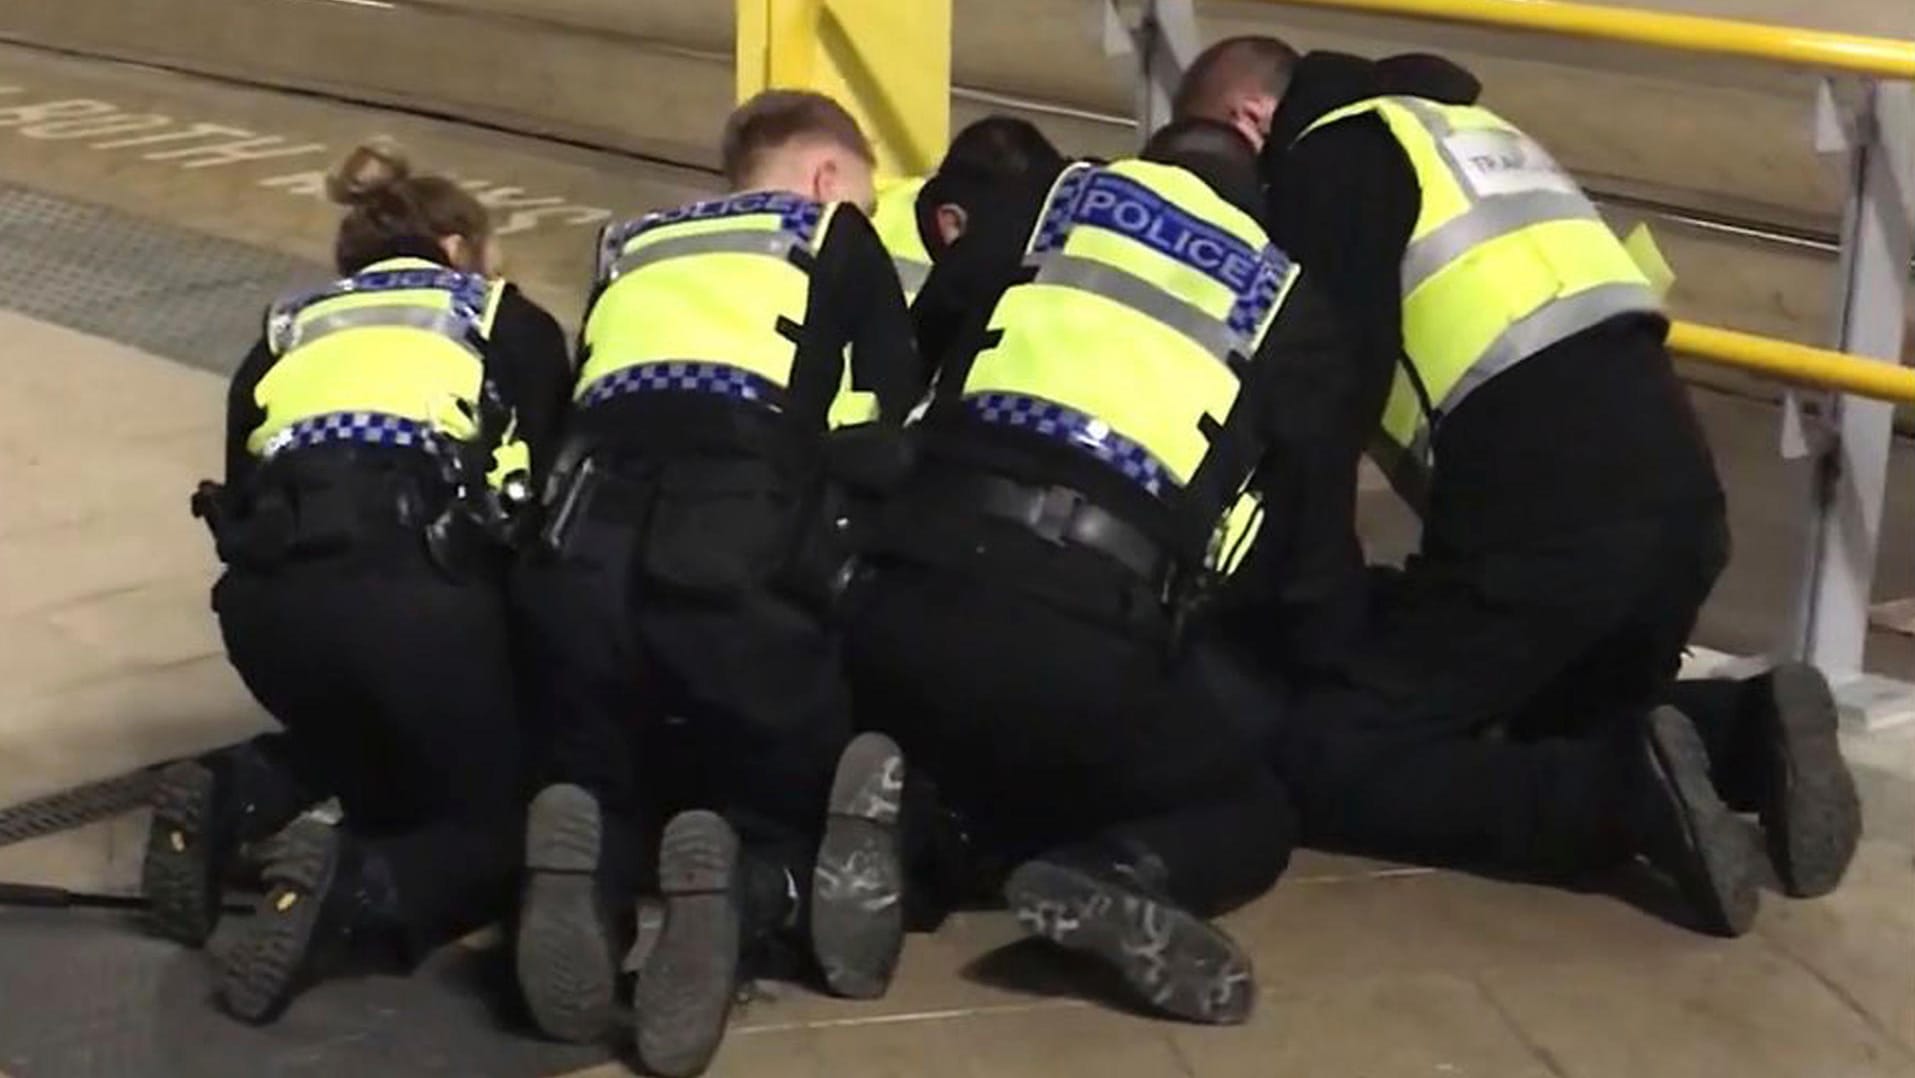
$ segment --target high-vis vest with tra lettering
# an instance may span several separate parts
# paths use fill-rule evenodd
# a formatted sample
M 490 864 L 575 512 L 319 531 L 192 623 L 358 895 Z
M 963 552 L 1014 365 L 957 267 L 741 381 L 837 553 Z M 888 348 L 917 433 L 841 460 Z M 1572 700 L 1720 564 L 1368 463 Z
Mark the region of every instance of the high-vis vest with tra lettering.
M 1497 115 L 1482 107 L 1445 105 L 1413 97 L 1380 97 L 1328 113 L 1300 135 L 1352 116 L 1373 113 L 1381 118 L 1408 155 L 1421 188 L 1421 206 L 1401 268 L 1403 345 L 1411 369 L 1398 368 L 1383 419 L 1384 432 L 1418 467 L 1432 466 L 1431 441 L 1437 424 L 1483 383 L 1543 349 L 1619 314 L 1659 311 L 1660 301 L 1646 278 L 1579 186 L 1539 145 Z
M 999 341 L 975 358 L 961 392 L 963 407 L 982 421 L 1029 430 L 1102 461 L 1154 496 L 1174 502 L 1211 453 L 1211 443 L 1236 404 L 1243 376 L 1296 277 L 1295 268 L 1254 219 L 1219 196 L 1199 176 L 1169 165 L 1132 160 L 1106 165 L 1074 164 L 1055 183 L 1025 254 L 1035 278 L 1006 291 L 990 318 Z M 1226 569 L 1244 547 L 1256 511 L 1242 496 L 1225 521 L 1196 521 L 1208 535 L 1210 567 Z M 1226 477 L 1222 488 L 1241 496 L 1255 461 L 1244 461 L 1243 475 Z
M 914 302 L 932 268 L 932 258 L 925 244 L 919 224 L 917 201 L 927 181 L 922 177 L 897 180 L 880 189 L 872 222 L 895 266 L 908 304 Z
M 268 317 L 267 343 L 277 358 L 253 393 L 266 418 L 248 435 L 247 450 L 263 459 L 300 447 L 337 442 L 415 447 L 435 454 L 479 435 L 480 401 L 487 392 L 483 353 L 503 290 L 503 284 L 412 257 L 383 260 L 317 291 L 295 295 L 275 303 Z M 529 463 L 525 444 L 508 438 L 494 449 L 491 481 L 496 485 Z
M 597 276 L 599 295 L 585 320 L 585 355 L 574 398 L 584 408 L 633 392 L 701 392 L 721 395 L 782 411 L 812 284 L 811 269 L 839 207 L 817 203 L 788 192 L 753 192 L 694 203 L 609 227 L 601 234 Z M 849 360 L 827 419 L 832 427 L 871 421 L 878 413 L 873 395 L 851 390 Z

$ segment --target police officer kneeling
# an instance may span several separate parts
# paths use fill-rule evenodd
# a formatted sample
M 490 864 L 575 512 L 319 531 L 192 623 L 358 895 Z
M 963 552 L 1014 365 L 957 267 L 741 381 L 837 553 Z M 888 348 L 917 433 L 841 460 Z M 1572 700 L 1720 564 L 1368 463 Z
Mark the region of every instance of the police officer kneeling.
M 1176 678 L 1180 623 L 1247 545 L 1262 493 L 1271 518 L 1259 542 L 1285 543 L 1299 475 L 1292 453 L 1314 439 L 1294 411 L 1332 413 L 1317 392 L 1343 366 L 1306 283 L 1256 220 L 1254 157 L 1230 130 L 1164 132 L 1141 159 L 1067 166 L 1041 197 L 976 223 L 928 281 L 923 302 L 945 303 L 945 276 L 993 259 L 985 245 L 1013 236 L 998 287 L 942 364 L 940 388 L 922 427 L 921 460 L 880 527 L 871 571 L 850 600 L 847 658 L 865 720 L 893 734 L 966 822 L 980 854 L 1012 866 L 1003 894 L 1027 931 L 1110 962 L 1149 1006 L 1188 1020 L 1227 1024 L 1245 1019 L 1255 996 L 1250 957 L 1206 919 L 1263 893 L 1284 869 L 1291 844 L 1284 793 L 1211 702 Z M 1187 135 L 1224 153 L 1182 154 Z
M 1695 413 L 1671 362 L 1659 296 L 1577 183 L 1530 137 L 1479 103 L 1476 78 L 1440 57 L 1297 56 L 1279 41 L 1253 38 L 1220 42 L 1192 64 L 1179 107 L 1263 124 L 1272 234 L 1316 274 L 1351 339 L 1361 379 L 1359 423 L 1378 434 L 1374 455 L 1423 516 L 1420 549 L 1373 597 L 1368 620 L 1335 675 L 1290 696 L 1275 748 L 1311 840 L 1551 874 L 1600 868 L 1643 853 L 1680 887 L 1705 931 L 1734 936 L 1750 930 L 1768 869 L 1796 896 L 1823 894 L 1837 884 L 1857 847 L 1860 808 L 1836 738 L 1836 715 L 1826 682 L 1811 666 L 1789 664 L 1753 681 L 1673 681 L 1698 612 L 1728 556 L 1723 495 Z M 1772 865 L 1731 810 L 1759 815 Z
M 157 794 L 143 884 L 160 933 L 196 946 L 212 932 L 228 867 L 241 845 L 279 833 L 263 871 L 269 891 L 226 956 L 220 998 L 240 1019 L 268 1021 L 334 962 L 403 965 L 505 913 L 516 863 L 525 788 L 504 586 L 511 526 L 505 488 L 530 482 L 526 470 L 560 415 L 569 364 L 560 327 L 509 285 L 488 276 L 496 262 L 486 210 L 450 179 L 412 175 L 392 148 L 363 147 L 346 160 L 329 187 L 349 208 L 335 245 L 341 280 L 273 306 L 265 338 L 236 372 L 228 404 L 227 487 L 204 484 L 194 509 L 209 520 L 226 570 L 212 596 L 230 659 L 254 695 L 286 731 L 166 770 Z M 299 812 L 335 796 L 344 814 L 337 826 Z
M 838 507 L 847 487 L 883 486 L 904 416 L 924 385 L 895 271 L 861 209 L 872 201 L 871 149 L 852 118 L 827 97 L 772 91 L 743 104 L 727 124 L 722 157 L 737 194 L 643 217 L 605 231 L 562 473 L 548 505 L 549 562 L 528 570 L 524 583 L 558 691 L 555 776 L 531 807 L 527 857 L 531 872 L 517 945 L 520 984 L 540 1028 L 561 1039 L 594 1040 L 610 1033 L 624 932 L 633 899 L 648 886 L 649 815 L 676 812 L 657 841 L 656 883 L 665 901 L 663 932 L 640 969 L 634 999 L 640 1060 L 657 1074 L 698 1073 L 718 1046 L 742 963 L 783 937 L 809 943 L 830 988 L 846 996 L 883 992 L 902 944 L 895 825 L 903 762 L 887 737 L 850 738 L 850 715 L 829 609 L 849 572 Z

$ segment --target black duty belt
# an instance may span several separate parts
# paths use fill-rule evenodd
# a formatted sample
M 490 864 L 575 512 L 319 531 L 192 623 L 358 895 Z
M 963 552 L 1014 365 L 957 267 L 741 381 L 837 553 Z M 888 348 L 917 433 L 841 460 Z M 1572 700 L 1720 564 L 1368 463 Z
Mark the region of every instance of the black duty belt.
M 1047 542 L 1087 547 L 1110 557 L 1139 576 L 1154 581 L 1163 574 L 1167 564 L 1162 546 L 1140 529 L 1096 505 L 1080 492 L 1061 486 L 1032 486 L 1000 477 L 972 475 L 959 480 L 945 491 L 953 501 L 983 514 L 1019 523 Z

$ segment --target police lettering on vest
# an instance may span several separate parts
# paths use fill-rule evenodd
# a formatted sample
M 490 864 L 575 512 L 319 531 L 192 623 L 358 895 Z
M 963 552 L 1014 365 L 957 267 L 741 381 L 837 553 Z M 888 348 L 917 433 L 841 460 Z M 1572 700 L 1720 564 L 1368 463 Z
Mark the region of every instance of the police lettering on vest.
M 1022 429 L 1099 459 L 1157 498 L 1174 499 L 1209 458 L 1212 439 L 1228 420 L 1241 388 L 1240 378 L 1274 321 L 1297 271 L 1256 222 L 1187 170 L 1140 160 L 1103 166 L 1073 165 L 1055 183 L 1026 253 L 1036 276 L 1004 293 L 990 319 L 998 343 L 976 356 L 960 395 L 967 412 L 983 422 Z M 1255 462 L 1250 459 L 1215 489 L 1236 493 Z M 1225 505 L 1204 507 L 1203 531 L 1216 527 Z
M 1149 189 L 1116 173 L 1096 174 L 1084 188 L 1074 218 L 1077 223 L 1104 228 L 1136 240 L 1181 263 L 1200 270 L 1239 292 L 1248 292 L 1265 263 L 1256 249 L 1224 230 L 1195 217 L 1154 194 Z
M 797 352 L 793 329 L 802 325 L 809 301 L 812 263 L 839 209 L 787 192 L 750 192 L 693 203 L 606 228 L 600 238 L 598 278 L 601 290 L 585 320 L 585 355 L 575 392 L 576 402 L 587 408 L 632 394 L 699 393 L 725 396 L 759 408 L 783 412 Z M 834 425 L 867 421 L 875 415 L 875 400 L 849 389 L 849 369 L 827 421 Z
M 492 390 L 485 379 L 484 352 L 503 287 L 481 276 L 453 270 L 419 259 L 386 260 L 316 291 L 293 296 L 274 304 L 267 321 L 267 343 L 278 358 L 256 386 L 254 398 L 266 417 L 248 436 L 247 449 L 263 459 L 310 446 L 341 442 L 414 448 L 436 454 L 451 451 L 449 444 L 502 433 L 478 429 L 481 403 Z M 527 456 L 524 444 L 505 437 L 494 451 L 493 482 L 501 483 L 522 469 Z

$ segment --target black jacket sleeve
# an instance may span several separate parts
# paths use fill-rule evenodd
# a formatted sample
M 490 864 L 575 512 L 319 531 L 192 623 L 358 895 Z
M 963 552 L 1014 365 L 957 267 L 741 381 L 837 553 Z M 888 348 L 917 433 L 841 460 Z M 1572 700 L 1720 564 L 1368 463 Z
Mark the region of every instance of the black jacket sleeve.
M 1331 308 L 1307 275 L 1298 278 L 1259 352 L 1247 391 L 1254 394 L 1264 452 L 1252 482 L 1264 500 L 1265 523 L 1244 564 L 1226 589 L 1221 616 L 1262 655 L 1293 670 L 1320 670 L 1333 665 L 1360 623 L 1363 606 L 1363 553 L 1354 529 L 1357 471 L 1364 440 L 1349 423 L 1356 375 Z
M 800 365 L 833 373 L 830 384 L 814 384 L 817 393 L 834 395 L 847 361 L 853 390 L 875 394 L 878 406 L 877 422 L 848 426 L 828 433 L 825 445 L 827 474 L 852 488 L 867 491 L 889 491 L 909 467 L 909 448 L 902 431 L 903 420 L 925 391 L 929 375 L 916 350 L 902 288 L 893 262 L 867 218 L 851 207 L 840 207 L 819 253 L 816 269 L 823 290 L 811 303 Z
M 1359 116 L 1339 121 L 1307 136 L 1286 152 L 1265 153 L 1273 239 L 1297 259 L 1334 310 L 1358 369 L 1352 406 L 1364 440 L 1376 431 L 1402 349 L 1400 267 L 1420 206 L 1420 189 L 1405 154 L 1377 117 Z
M 1022 255 L 1060 167 L 1028 176 L 972 210 L 965 233 L 939 257 L 911 309 L 919 350 L 941 377 L 953 354 L 974 341 L 1003 293 L 1013 285 L 1021 269 Z
M 260 382 L 276 360 L 263 334 L 238 367 L 228 387 L 226 414 L 225 484 L 236 491 L 241 490 L 251 478 L 258 462 L 247 450 L 248 437 L 265 419 L 265 413 L 256 401 L 255 392 Z
M 516 286 L 507 284 L 494 320 L 487 356 L 489 374 L 507 407 L 516 415 L 516 435 L 525 441 L 531 453 L 534 486 L 540 485 L 559 452 L 560 429 L 569 404 L 573 375 L 564 332 L 551 314 L 525 296 Z
M 812 303 L 805 347 L 822 363 L 849 353 L 851 387 L 876 395 L 881 423 L 898 427 L 922 394 L 929 377 L 914 348 L 909 317 L 895 266 L 867 218 L 852 206 L 839 207 L 819 254 L 816 272 L 822 276 L 823 295 Z

